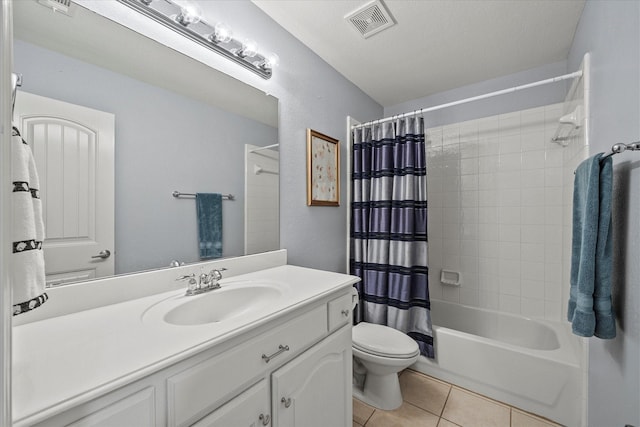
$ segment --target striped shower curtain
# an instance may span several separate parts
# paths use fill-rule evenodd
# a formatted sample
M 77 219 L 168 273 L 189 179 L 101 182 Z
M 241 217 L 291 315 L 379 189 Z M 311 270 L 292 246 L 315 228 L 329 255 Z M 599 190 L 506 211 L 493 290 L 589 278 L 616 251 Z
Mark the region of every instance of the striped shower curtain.
M 350 272 L 363 280 L 357 285 L 360 297 L 355 320 L 386 325 L 404 332 L 417 341 L 422 355 L 433 358 L 434 353 L 428 285 L 427 246 L 427 206 L 426 157 L 423 118 L 411 117 L 356 129 L 353 136 L 353 160 L 350 250 Z

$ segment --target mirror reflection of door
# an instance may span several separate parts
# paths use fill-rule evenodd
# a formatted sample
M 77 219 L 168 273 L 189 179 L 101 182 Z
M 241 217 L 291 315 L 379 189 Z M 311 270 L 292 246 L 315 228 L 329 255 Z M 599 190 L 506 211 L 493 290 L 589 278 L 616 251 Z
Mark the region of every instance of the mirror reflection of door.
M 85 107 L 19 91 L 16 100 L 14 123 L 19 129 L 24 140 L 28 142 L 33 151 L 40 180 L 46 238 L 43 245 L 48 287 L 114 274 L 114 115 Z

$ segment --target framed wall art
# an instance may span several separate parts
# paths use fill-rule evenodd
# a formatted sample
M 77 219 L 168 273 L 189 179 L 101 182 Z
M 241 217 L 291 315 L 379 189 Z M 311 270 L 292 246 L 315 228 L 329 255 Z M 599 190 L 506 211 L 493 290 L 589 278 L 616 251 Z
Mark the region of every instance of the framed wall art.
M 339 141 L 316 131 L 307 128 L 307 205 L 312 206 L 339 206 L 340 193 L 339 182 L 340 172 L 339 149 Z

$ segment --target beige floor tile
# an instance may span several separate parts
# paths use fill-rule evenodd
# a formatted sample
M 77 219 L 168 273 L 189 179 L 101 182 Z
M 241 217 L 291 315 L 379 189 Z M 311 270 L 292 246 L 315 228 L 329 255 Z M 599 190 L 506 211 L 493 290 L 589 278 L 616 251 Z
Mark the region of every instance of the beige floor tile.
M 461 427 L 443 418 L 441 418 L 439 422 L 437 427 Z
M 376 409 L 354 398 L 353 399 L 353 418 L 354 422 L 364 426 L 375 410 Z
M 445 419 L 465 427 L 510 427 L 510 407 L 453 386 L 442 415 Z
M 547 420 L 543 419 L 531 414 L 526 413 L 512 407 L 511 420 L 511 427 L 561 427 L 560 425 Z
M 400 384 L 402 391 L 404 400 L 423 409 L 440 416 L 445 405 L 451 386 L 448 384 L 412 370 L 405 370 L 400 377 Z
M 437 427 L 439 419 L 439 417 L 410 404 L 405 401 L 401 407 L 393 411 L 388 411 L 376 410 L 365 426 L 367 427 Z
M 363 427 L 363 426 L 355 421 L 353 421 L 352 426 L 353 427 Z

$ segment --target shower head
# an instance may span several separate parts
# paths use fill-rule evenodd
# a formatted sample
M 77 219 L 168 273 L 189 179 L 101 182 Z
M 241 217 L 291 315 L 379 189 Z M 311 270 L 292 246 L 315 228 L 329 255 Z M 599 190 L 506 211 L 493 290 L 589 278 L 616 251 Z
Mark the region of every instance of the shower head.
M 559 122 L 562 124 L 571 124 L 574 128 L 578 128 L 582 125 L 582 121 L 583 117 L 581 105 L 578 105 L 572 112 L 559 118 Z

